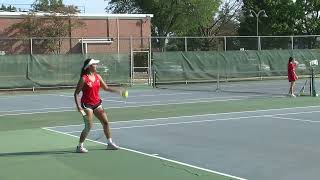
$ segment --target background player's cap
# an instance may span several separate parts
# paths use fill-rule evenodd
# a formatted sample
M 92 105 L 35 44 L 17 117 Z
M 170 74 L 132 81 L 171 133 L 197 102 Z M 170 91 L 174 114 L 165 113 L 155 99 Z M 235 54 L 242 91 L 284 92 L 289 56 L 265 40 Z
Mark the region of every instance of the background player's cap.
M 90 66 L 94 64 L 98 64 L 100 61 L 101 60 L 91 59 L 88 64 L 83 68 L 86 69 Z

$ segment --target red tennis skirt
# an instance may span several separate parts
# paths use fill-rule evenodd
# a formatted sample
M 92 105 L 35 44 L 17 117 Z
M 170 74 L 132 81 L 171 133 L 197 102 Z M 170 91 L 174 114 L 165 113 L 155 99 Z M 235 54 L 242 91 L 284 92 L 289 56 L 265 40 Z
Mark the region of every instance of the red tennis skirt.
M 289 82 L 295 81 L 299 78 L 294 74 L 288 74 L 288 78 Z

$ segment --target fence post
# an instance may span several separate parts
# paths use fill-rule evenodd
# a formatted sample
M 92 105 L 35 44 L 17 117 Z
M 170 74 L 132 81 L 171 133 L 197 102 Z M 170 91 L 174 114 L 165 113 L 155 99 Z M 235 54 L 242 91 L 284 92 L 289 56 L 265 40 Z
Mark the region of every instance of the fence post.
M 227 45 L 226 36 L 224 36 L 224 51 L 227 51 Z
M 152 46 L 151 41 L 152 41 L 151 37 L 147 38 L 149 39 L 149 45 L 148 60 L 148 67 L 149 65 L 148 72 L 149 76 L 148 77 L 149 81 L 148 79 L 149 86 L 152 82 L 151 81 L 153 77 L 152 76 L 152 56 L 151 58 L 152 54 L 151 56 L 152 50 Z
M 33 41 L 31 37 L 30 39 L 30 55 L 34 54 L 33 53 Z
M 183 38 L 185 39 L 185 52 L 189 51 L 187 49 L 187 37 Z
M 294 40 L 292 35 L 291 37 L 291 48 L 293 51 L 294 47 Z
M 131 87 L 133 85 L 134 73 L 134 62 L 133 47 L 132 40 L 132 36 L 130 36 L 130 72 L 131 70 L 130 74 L 131 72 L 130 83 Z
M 30 60 L 28 59 L 32 58 L 33 52 L 33 40 L 34 39 L 30 38 L 30 56 L 27 60 L 26 75 L 26 79 L 29 79 L 30 81 L 29 73 L 30 67 L 29 66 Z M 35 83 L 33 83 L 32 90 L 32 92 L 35 92 Z

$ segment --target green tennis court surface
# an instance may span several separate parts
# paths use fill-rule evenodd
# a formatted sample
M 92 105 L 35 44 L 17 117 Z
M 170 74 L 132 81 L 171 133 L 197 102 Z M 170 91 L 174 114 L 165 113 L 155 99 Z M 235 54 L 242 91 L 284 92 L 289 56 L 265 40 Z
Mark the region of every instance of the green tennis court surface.
M 62 93 L 13 96 L 1 96 L 0 117 L 0 138 L 1 142 L 0 155 L 1 179 L 103 179 L 203 179 L 207 180 L 254 179 L 317 179 L 319 170 L 317 166 L 319 150 L 319 144 L 316 138 L 320 135 L 318 119 L 320 112 L 318 98 L 307 97 L 289 98 L 260 98 L 238 95 L 215 96 L 211 93 L 197 92 L 158 91 L 146 90 L 131 90 L 130 97 L 126 103 L 118 97 L 110 96 L 103 97 L 105 106 L 112 124 L 113 138 L 124 149 L 117 151 L 105 151 L 105 138 L 95 139 L 101 136 L 100 126 L 96 123 L 90 137 L 96 142 L 87 141 L 86 145 L 90 152 L 86 154 L 80 154 L 74 153 L 78 139 L 71 136 L 77 136 L 82 122 L 79 114 L 73 110 L 72 93 Z

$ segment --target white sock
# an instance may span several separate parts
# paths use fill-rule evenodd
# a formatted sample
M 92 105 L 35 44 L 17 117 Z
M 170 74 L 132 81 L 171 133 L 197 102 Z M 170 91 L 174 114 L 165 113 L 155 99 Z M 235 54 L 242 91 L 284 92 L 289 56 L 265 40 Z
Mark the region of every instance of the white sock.
M 107 141 L 108 145 L 110 143 L 112 143 L 112 138 L 108 138 Z
M 83 146 L 84 143 L 80 143 L 80 141 L 78 146 L 80 147 L 84 147 Z

